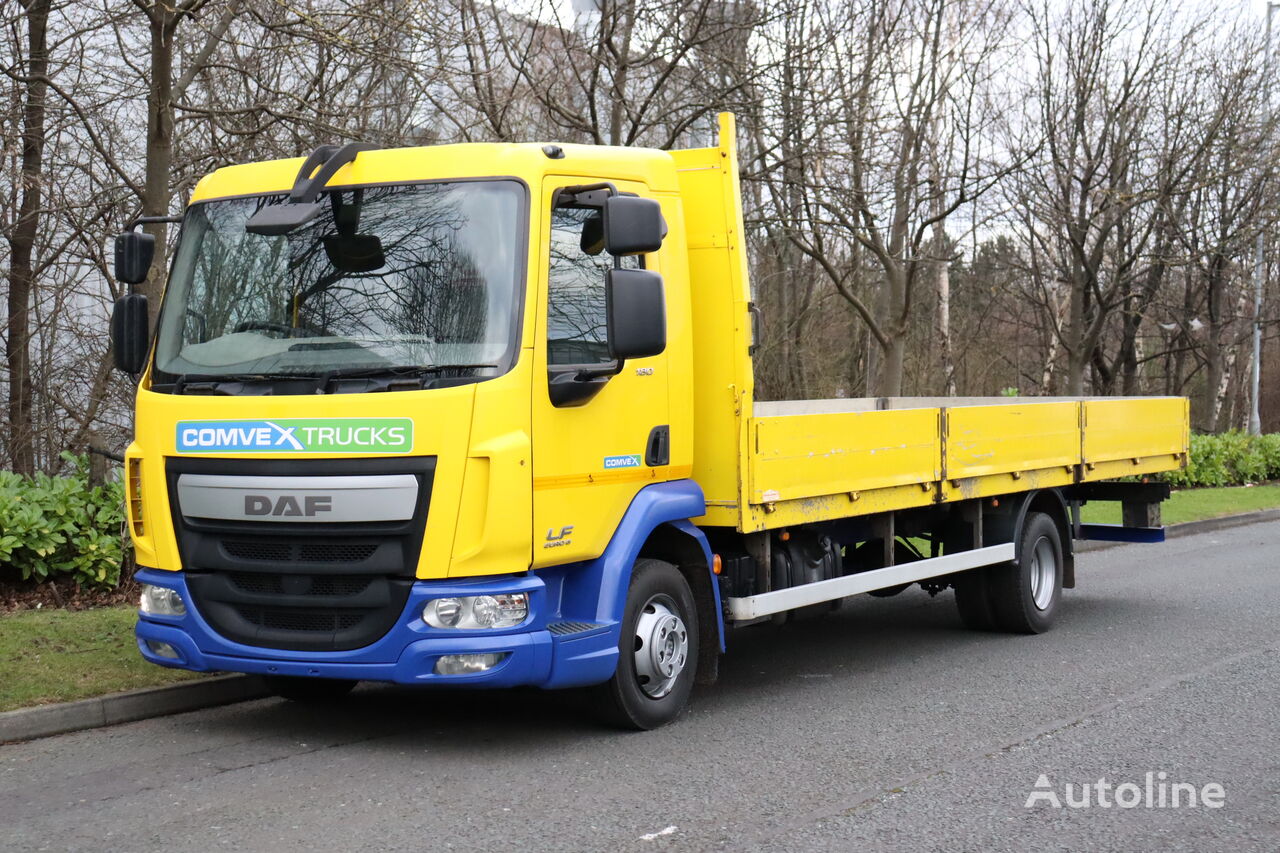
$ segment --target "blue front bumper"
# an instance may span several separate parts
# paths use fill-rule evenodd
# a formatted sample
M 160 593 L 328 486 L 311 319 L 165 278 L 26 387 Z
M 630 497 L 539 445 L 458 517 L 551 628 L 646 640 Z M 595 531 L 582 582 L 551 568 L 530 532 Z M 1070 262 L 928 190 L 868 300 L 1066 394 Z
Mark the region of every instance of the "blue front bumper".
M 217 671 L 381 681 L 408 684 L 446 684 L 497 687 L 525 685 L 552 688 L 580 686 L 607 681 L 615 670 L 618 654 L 618 623 L 548 625 L 547 590 L 543 580 L 533 573 L 490 580 L 416 581 L 397 624 L 377 642 L 359 649 L 335 652 L 294 651 L 256 647 L 230 641 L 215 632 L 194 607 L 182 573 L 144 569 L 136 573 L 136 581 L 176 589 L 188 606 L 184 617 L 164 617 L 140 614 L 136 629 L 139 650 L 147 660 L 160 665 L 198 671 Z M 426 600 L 443 596 L 495 594 L 522 592 L 529 594 L 530 616 L 523 625 L 502 631 L 433 629 L 420 618 Z M 505 652 L 500 664 L 483 672 L 461 675 L 440 675 L 435 672 L 436 661 L 443 655 Z M 167 643 L 180 655 L 177 659 L 158 656 L 147 643 Z

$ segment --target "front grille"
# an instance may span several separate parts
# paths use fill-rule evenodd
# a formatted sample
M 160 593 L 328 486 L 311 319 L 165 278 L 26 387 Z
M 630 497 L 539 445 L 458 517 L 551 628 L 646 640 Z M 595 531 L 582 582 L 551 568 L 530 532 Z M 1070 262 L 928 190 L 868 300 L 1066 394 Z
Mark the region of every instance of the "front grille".
M 193 606 L 217 633 L 231 641 L 252 646 L 304 651 L 341 651 L 365 647 L 383 637 L 403 613 L 413 582 L 428 510 L 435 458 L 335 460 L 221 460 L 178 457 L 166 461 L 174 523 Z M 407 521 L 349 522 L 228 521 L 182 516 L 175 484 L 181 473 L 282 477 L 410 473 L 418 478 L 418 503 Z
M 248 645 L 294 650 L 337 651 L 363 647 L 381 638 L 395 623 L 403 611 L 414 580 L 383 575 L 337 575 L 288 572 L 187 571 L 187 585 L 196 608 L 215 631 L 230 640 Z
M 299 546 L 299 559 L 305 562 L 358 562 L 369 558 L 375 551 L 377 546 L 373 544 L 325 543 L 305 543 Z
M 281 562 L 290 560 L 292 548 L 289 544 L 280 542 L 224 541 L 221 545 L 228 555 L 238 559 L 267 562 Z
M 314 542 L 294 543 L 275 541 L 255 541 L 223 540 L 221 544 L 226 555 L 235 559 L 259 562 L 356 563 L 369 559 L 377 550 L 377 543 Z
M 233 586 L 240 591 L 257 595 L 278 595 L 283 594 L 321 596 L 352 596 L 364 591 L 373 583 L 374 577 L 355 575 L 322 575 L 280 574 L 249 572 L 232 572 L 228 575 Z
M 358 625 L 366 618 L 365 614 L 323 611 L 302 611 L 265 607 L 236 607 L 237 612 L 246 622 L 275 630 L 303 632 L 334 632 L 345 631 Z

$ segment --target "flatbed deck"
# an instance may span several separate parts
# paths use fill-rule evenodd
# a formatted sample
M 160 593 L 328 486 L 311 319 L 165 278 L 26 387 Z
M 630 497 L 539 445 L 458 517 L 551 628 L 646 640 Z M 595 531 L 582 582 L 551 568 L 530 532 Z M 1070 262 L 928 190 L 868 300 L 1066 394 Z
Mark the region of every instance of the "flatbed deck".
M 1186 398 L 877 398 L 755 403 L 747 427 L 748 452 L 744 457 L 747 500 L 740 506 L 738 530 L 752 532 L 811 522 L 1172 470 L 1186 464 L 1189 440 Z

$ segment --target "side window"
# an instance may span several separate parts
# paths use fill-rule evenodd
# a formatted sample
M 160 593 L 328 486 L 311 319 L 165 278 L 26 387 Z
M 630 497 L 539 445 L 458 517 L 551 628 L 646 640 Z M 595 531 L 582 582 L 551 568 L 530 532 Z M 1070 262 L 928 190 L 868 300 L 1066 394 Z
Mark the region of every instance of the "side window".
M 583 207 L 556 207 L 552 209 L 547 328 L 548 348 L 548 364 L 553 365 L 585 365 L 610 363 L 607 340 L 605 294 L 605 276 L 615 259 L 604 250 L 599 208 Z M 623 268 L 641 268 L 642 257 L 622 257 Z

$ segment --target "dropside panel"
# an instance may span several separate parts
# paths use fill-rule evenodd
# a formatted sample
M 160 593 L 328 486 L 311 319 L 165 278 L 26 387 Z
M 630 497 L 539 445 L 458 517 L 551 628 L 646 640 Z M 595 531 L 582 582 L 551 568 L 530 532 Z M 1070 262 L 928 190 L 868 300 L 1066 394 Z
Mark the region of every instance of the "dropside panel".
M 1170 470 L 1185 466 L 1189 449 L 1189 400 L 1179 397 L 1156 398 L 1092 399 L 1083 402 L 1083 463 L 1082 480 L 1091 481 Z

